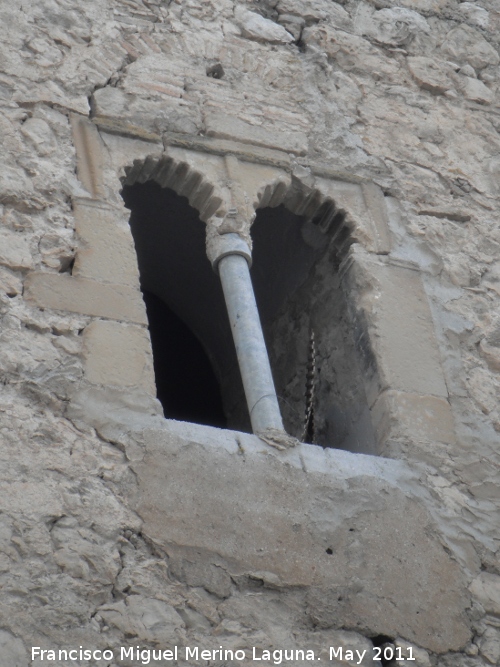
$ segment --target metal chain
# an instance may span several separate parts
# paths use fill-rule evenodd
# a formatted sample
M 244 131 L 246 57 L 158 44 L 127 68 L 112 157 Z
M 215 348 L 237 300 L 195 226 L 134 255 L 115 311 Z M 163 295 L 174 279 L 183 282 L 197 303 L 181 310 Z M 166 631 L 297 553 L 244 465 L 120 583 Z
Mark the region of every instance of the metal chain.
M 306 372 L 305 404 L 306 402 L 304 425 L 301 441 L 313 444 L 315 435 L 314 428 L 314 407 L 316 376 L 316 354 L 315 337 L 313 329 L 310 330 L 308 362 Z

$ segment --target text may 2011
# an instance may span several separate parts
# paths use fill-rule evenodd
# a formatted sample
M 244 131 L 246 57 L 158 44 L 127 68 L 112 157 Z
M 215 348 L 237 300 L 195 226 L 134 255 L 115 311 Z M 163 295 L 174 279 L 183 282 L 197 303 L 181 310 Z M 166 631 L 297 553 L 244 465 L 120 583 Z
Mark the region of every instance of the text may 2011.
M 170 662 L 179 660 L 179 653 L 185 660 L 194 662 L 216 660 L 242 662 L 249 658 L 257 662 L 261 661 L 279 666 L 284 662 L 320 661 L 322 659 L 316 656 L 315 651 L 310 649 L 263 649 L 255 647 L 248 649 L 225 649 L 221 646 L 217 649 L 204 649 L 196 646 L 192 647 L 174 647 L 170 649 L 152 649 L 139 646 L 133 647 L 120 647 L 116 649 L 88 649 L 81 646 L 76 649 L 44 649 L 40 647 L 31 647 L 32 660 L 36 659 L 47 663 L 65 660 L 81 661 L 85 660 L 104 661 L 115 660 L 122 661 L 131 659 L 142 665 L 147 666 L 152 660 Z M 395 659 L 399 661 L 414 661 L 412 646 L 406 648 L 403 655 L 403 648 L 394 646 L 386 645 L 382 647 L 373 647 L 371 656 L 372 660 L 386 662 Z M 368 649 L 361 650 L 357 649 L 352 650 L 345 647 L 330 647 L 328 649 L 328 658 L 324 661 L 345 661 L 361 665 L 368 653 Z

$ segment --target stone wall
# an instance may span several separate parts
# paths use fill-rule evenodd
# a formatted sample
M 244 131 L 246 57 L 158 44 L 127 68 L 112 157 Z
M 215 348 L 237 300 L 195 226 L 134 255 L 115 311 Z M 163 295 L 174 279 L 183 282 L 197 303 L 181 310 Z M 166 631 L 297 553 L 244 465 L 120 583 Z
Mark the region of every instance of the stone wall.
M 2 443 L 0 661 L 10 667 L 51 664 L 31 656 L 31 647 L 114 649 L 113 661 L 77 660 L 78 665 L 136 665 L 139 660 L 119 660 L 119 646 L 229 648 L 246 650 L 308 648 L 327 662 L 329 645 L 361 651 L 385 640 L 413 653 L 417 667 L 483 667 L 500 661 L 500 592 L 498 482 L 500 431 L 500 236 L 497 218 L 500 170 L 500 11 L 495 0 L 371 0 L 254 0 L 116 1 L 16 0 L 0 7 L 0 119 L 3 148 L 0 175 L 0 430 Z M 344 296 L 343 317 L 351 324 L 359 375 L 380 457 L 302 445 L 288 452 L 275 451 L 251 435 L 165 420 L 155 396 L 151 352 L 133 242 L 120 192 L 123 185 L 152 178 L 189 198 L 209 227 L 209 248 L 222 230 L 249 236 L 254 207 L 284 204 L 293 212 L 316 211 L 326 199 L 346 214 L 335 284 Z M 289 333 L 285 318 L 273 325 L 284 339 Z M 289 384 L 293 369 L 283 364 L 280 370 Z M 298 293 L 295 306 L 300 312 L 305 298 Z M 373 664 L 370 649 L 361 664 Z

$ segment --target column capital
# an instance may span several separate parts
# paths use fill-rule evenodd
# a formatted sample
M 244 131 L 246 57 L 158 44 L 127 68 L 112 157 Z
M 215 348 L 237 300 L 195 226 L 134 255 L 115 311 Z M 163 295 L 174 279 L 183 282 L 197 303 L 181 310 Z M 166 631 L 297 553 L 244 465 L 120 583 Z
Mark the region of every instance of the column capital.
M 252 262 L 252 255 L 249 245 L 243 237 L 236 233 L 231 232 L 223 234 L 207 234 L 207 255 L 211 263 L 214 270 L 218 273 L 218 264 L 221 259 L 229 255 L 240 255 L 245 258 L 250 269 Z

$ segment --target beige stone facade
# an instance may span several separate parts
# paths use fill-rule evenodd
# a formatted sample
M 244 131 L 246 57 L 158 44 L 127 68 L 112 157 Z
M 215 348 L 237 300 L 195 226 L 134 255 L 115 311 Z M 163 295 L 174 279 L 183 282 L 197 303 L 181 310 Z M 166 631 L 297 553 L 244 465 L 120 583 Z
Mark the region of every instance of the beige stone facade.
M 3 150 L 0 179 L 0 439 L 2 445 L 0 663 L 14 667 L 49 665 L 32 648 L 109 650 L 112 659 L 59 660 L 60 665 L 131 667 L 141 659 L 121 656 L 121 647 L 179 650 L 178 665 L 186 665 L 184 647 L 241 650 L 250 665 L 253 650 L 308 649 L 315 655 L 283 664 L 413 664 L 419 667 L 486 667 L 500 662 L 499 466 L 500 424 L 500 119 L 500 8 L 494 0 L 369 0 L 126 0 L 78 3 L 69 0 L 15 1 L 0 8 L 0 119 Z M 259 253 L 273 249 L 266 266 L 276 269 L 261 311 L 285 425 L 294 437 L 301 431 L 308 333 L 314 329 L 317 349 L 316 441 L 280 451 L 249 433 L 229 343 L 208 298 L 195 280 L 178 286 L 168 269 L 183 263 L 163 242 L 164 212 L 151 212 L 158 237 L 141 251 L 140 212 L 156 194 L 189 203 L 205 236 L 208 259 L 218 254 L 228 232 L 254 245 L 254 278 L 258 292 Z M 216 370 L 229 429 L 165 418 L 157 394 L 147 311 L 141 293 L 155 284 L 160 298 L 168 293 L 205 347 Z M 280 236 L 258 237 L 281 220 L 296 225 L 301 237 L 286 259 Z M 376 662 L 373 645 L 399 648 L 399 662 Z M 189 216 L 179 202 L 171 228 L 180 236 Z M 329 647 L 366 651 L 361 661 L 329 654 Z M 207 664 L 230 664 L 216 657 Z M 151 665 L 175 664 L 158 658 Z

